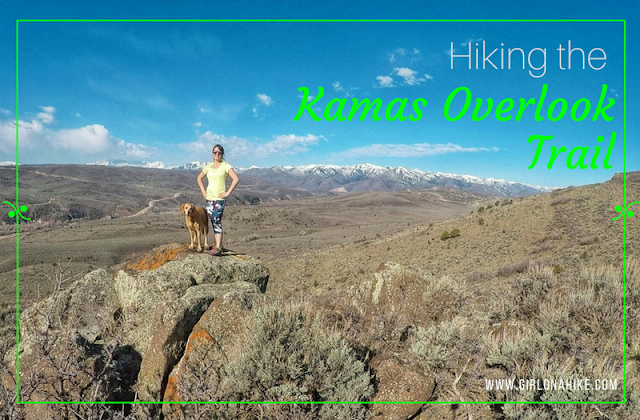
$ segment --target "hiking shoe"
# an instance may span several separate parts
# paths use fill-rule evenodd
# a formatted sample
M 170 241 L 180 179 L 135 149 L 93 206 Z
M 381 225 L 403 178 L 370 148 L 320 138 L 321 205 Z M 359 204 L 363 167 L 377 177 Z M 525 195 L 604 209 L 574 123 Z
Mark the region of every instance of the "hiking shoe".
M 216 256 L 220 256 L 221 254 L 221 250 L 214 246 L 209 252 L 210 255 Z

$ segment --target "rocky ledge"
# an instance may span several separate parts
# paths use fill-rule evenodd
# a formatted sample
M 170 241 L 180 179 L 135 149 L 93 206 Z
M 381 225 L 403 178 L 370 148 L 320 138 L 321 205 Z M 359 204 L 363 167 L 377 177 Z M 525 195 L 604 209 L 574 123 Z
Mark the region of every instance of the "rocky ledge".
M 20 377 L 47 376 L 51 370 L 61 370 L 59 365 L 75 356 L 65 341 L 71 339 L 86 350 L 77 364 L 89 372 L 104 369 L 100 364 L 108 354 L 118 384 L 104 385 L 114 388 L 109 397 L 122 401 L 161 401 L 171 371 L 184 353 L 188 337 L 197 323 L 214 300 L 229 294 L 236 296 L 258 296 L 265 292 L 269 276 L 269 270 L 255 259 L 245 256 L 212 257 L 207 254 L 189 252 L 185 245 L 169 244 L 155 249 L 111 271 L 97 269 L 23 312 L 20 317 Z M 65 385 L 68 389 L 67 397 L 87 398 L 87 395 L 73 395 L 78 390 L 92 387 L 95 378 L 89 375 L 77 375 Z M 60 389 L 43 389 L 31 395 L 31 400 L 47 400 L 60 393 Z M 9 351 L 5 359 L 16 358 Z

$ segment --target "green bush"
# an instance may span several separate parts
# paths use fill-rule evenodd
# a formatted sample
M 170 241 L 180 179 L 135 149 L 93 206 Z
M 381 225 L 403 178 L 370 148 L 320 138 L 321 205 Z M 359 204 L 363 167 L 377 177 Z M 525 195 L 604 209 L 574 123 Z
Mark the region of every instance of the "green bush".
M 455 228 L 450 232 L 449 237 L 451 238 L 455 237 L 460 236 L 460 230 L 457 228 Z
M 411 347 L 410 352 L 417 356 L 427 367 L 432 369 L 445 367 L 448 361 L 452 359 L 457 350 L 465 329 L 469 327 L 468 321 L 461 317 L 457 317 L 450 321 L 445 321 L 425 329 L 420 326 L 418 330 L 415 344 Z
M 252 312 L 255 325 L 250 342 L 239 357 L 209 372 L 195 372 L 188 379 L 183 376 L 192 399 L 215 401 L 366 401 L 373 395 L 372 378 L 364 363 L 357 358 L 349 344 L 336 331 L 329 331 L 323 326 L 320 316 L 308 307 L 300 304 L 280 305 L 269 303 L 253 307 Z M 215 406 L 215 418 L 262 418 L 327 419 L 364 419 L 366 407 L 362 405 L 267 405 Z
M 445 240 L 449 238 L 450 236 L 450 235 L 448 231 L 444 231 L 441 235 L 441 240 Z

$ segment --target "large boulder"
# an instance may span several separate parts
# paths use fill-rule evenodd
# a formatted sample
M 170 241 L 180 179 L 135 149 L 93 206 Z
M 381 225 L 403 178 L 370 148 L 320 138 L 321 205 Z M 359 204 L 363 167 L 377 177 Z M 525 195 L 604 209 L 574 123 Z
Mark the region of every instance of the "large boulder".
M 158 248 L 147 254 L 110 272 L 100 269 L 88 274 L 26 310 L 20 315 L 20 378 L 25 379 L 36 373 L 41 381 L 67 361 L 64 369 L 72 368 L 87 371 L 87 375 L 74 375 L 69 371 L 68 395 L 61 395 L 62 400 L 72 401 L 91 400 L 91 395 L 75 394 L 86 386 L 100 391 L 102 398 L 134 399 L 134 388 L 138 391 L 140 400 L 157 401 L 162 397 L 169 372 L 184 351 L 187 337 L 210 304 L 220 296 L 230 293 L 240 295 L 255 295 L 265 291 L 269 275 L 268 269 L 251 257 L 228 256 L 215 258 L 208 255 L 188 252 L 184 245 L 172 244 Z M 33 394 L 31 399 L 48 400 L 51 392 L 43 387 L 38 388 L 43 392 Z M 115 370 L 112 376 L 99 383 L 95 381 L 95 373 Z M 122 388 L 119 392 L 106 390 L 105 387 Z M 10 351 L 5 360 L 12 360 Z M 105 360 L 113 362 L 105 367 Z
M 193 332 L 197 332 L 208 317 L 211 309 L 205 311 L 215 299 L 214 307 L 218 306 L 219 301 L 223 304 L 227 301 L 226 297 L 229 293 L 244 296 L 258 295 L 260 291 L 256 285 L 246 282 L 237 282 L 229 284 L 207 284 L 190 287 L 182 298 L 175 302 L 169 302 L 164 304 L 157 309 L 151 325 L 151 336 L 147 350 L 141 366 L 137 384 L 138 396 L 141 401 L 161 401 L 171 368 L 192 348 Z M 219 327 L 224 328 L 234 324 L 233 320 L 227 320 Z
M 388 262 L 381 264 L 371 280 L 364 281 L 351 289 L 349 293 L 351 300 L 350 304 L 359 310 L 367 329 L 374 336 L 378 336 L 386 341 L 391 340 L 395 342 L 406 341 L 408 332 L 415 331 L 417 325 L 425 325 L 428 321 L 428 315 L 425 311 L 425 295 L 433 280 L 430 276 L 415 268 Z
M 369 366 L 375 374 L 378 385 L 377 390 L 372 402 L 416 402 L 416 404 L 380 404 L 372 405 L 370 409 L 373 420 L 402 420 L 414 418 L 416 414 L 432 396 L 435 388 L 435 381 L 432 377 L 428 377 L 419 372 L 399 363 L 391 356 L 381 355 L 370 359 Z
M 253 321 L 253 317 L 250 310 L 252 302 L 257 295 L 249 293 L 228 292 L 214 301 L 202 316 L 189 335 L 184 353 L 169 375 L 163 401 L 201 401 L 207 399 L 202 395 L 208 392 L 205 382 L 209 377 L 201 378 L 203 362 L 207 367 L 207 371 L 212 373 L 220 370 L 225 364 L 233 362 L 250 343 Z M 162 411 L 169 417 L 177 413 L 174 405 L 165 405 Z

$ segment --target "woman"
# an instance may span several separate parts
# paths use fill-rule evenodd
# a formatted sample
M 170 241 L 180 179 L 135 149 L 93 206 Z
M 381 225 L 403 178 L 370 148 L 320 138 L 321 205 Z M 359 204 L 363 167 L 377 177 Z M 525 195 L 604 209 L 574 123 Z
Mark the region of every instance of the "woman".
M 218 144 L 213 147 L 212 153 L 213 157 L 213 162 L 206 165 L 198 176 L 197 181 L 202 194 L 206 201 L 206 209 L 213 226 L 215 240 L 215 244 L 209 252 L 211 255 L 220 256 L 222 251 L 222 243 L 223 233 L 221 222 L 225 205 L 225 198 L 229 196 L 239 183 L 239 178 L 232 166 L 227 162 L 223 160 L 224 156 L 224 148 Z M 226 190 L 226 183 L 227 177 L 232 177 L 232 182 L 230 187 Z M 203 184 L 203 179 L 206 175 L 208 183 L 206 191 Z

